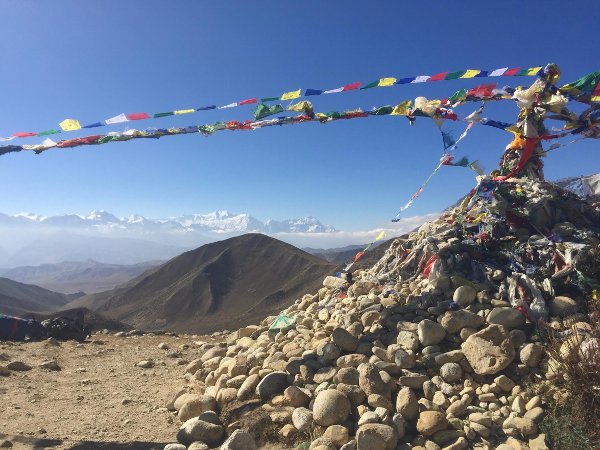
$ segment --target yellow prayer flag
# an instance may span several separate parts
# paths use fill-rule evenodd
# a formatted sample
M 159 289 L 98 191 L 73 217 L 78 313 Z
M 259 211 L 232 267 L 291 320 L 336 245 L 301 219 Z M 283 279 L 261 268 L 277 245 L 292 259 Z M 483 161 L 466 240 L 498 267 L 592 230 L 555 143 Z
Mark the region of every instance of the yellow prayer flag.
M 281 100 L 287 100 L 294 99 L 300 97 L 301 93 L 301 89 L 300 90 L 287 92 L 283 94 L 282 93 Z
M 78 130 L 82 128 L 80 124 L 77 120 L 71 119 L 64 119 L 66 120 L 62 121 L 59 125 L 63 131 L 71 131 Z
M 378 241 L 384 238 L 385 236 L 385 231 L 382 230 L 379 234 L 375 239 L 375 241 Z
M 394 107 L 393 112 L 392 110 L 391 115 L 403 115 L 405 116 L 409 114 L 409 110 L 412 103 L 411 100 L 407 100 L 403 102 Z
M 482 71 L 478 70 L 476 70 L 468 69 L 460 78 L 466 79 L 464 78 L 472 78 L 479 74 Z
M 529 76 L 533 76 L 537 75 L 537 74 L 542 68 L 540 65 L 539 67 L 535 67 L 531 68 L 528 69 L 526 75 Z
M 484 212 L 485 213 L 480 213 L 473 221 L 474 224 L 478 223 L 482 220 L 487 217 L 488 214 Z
M 175 115 L 179 115 L 193 113 L 195 112 L 195 109 L 186 109 L 182 110 L 175 110 L 174 113 Z
M 391 86 L 395 84 L 397 80 L 396 78 L 381 78 L 379 81 L 378 86 L 381 87 L 387 87 Z
M 304 112 L 306 108 L 312 108 L 312 106 L 311 102 L 307 101 L 302 101 L 295 104 L 290 105 L 286 110 L 300 112 Z

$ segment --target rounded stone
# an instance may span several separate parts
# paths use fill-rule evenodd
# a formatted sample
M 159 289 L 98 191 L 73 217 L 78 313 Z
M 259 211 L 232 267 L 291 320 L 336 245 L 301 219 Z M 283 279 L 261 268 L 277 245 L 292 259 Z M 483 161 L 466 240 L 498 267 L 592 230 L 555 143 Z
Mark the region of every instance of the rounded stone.
M 212 446 L 217 445 L 221 439 L 224 433 L 224 429 L 222 426 L 203 421 L 198 418 L 191 418 L 182 425 L 177 435 L 177 440 L 184 445 L 188 445 L 196 441 L 200 441 Z
M 463 374 L 462 372 L 462 368 L 459 363 L 454 363 L 450 362 L 445 364 L 441 366 L 440 371 L 440 375 L 446 382 L 450 383 L 454 383 L 461 380 Z
M 357 338 L 351 334 L 346 330 L 342 328 L 338 327 L 333 330 L 331 337 L 333 341 L 342 351 L 351 353 L 355 351 L 358 346 L 359 342 Z
M 306 408 L 302 407 L 301 408 L 297 408 L 293 411 L 292 416 L 292 422 L 295 428 L 300 431 L 305 431 L 310 429 L 313 425 L 313 412 Z
M 542 346 L 538 344 L 530 343 L 522 348 L 519 354 L 520 359 L 522 363 L 529 367 L 533 368 L 538 366 L 542 359 L 544 354 L 544 350 Z
M 569 297 L 565 296 L 556 296 L 548 302 L 550 312 L 552 316 L 557 316 L 562 318 L 575 313 L 578 311 L 578 306 L 577 302 L 573 299 Z
M 424 411 L 420 413 L 419 418 L 417 422 L 417 431 L 425 436 L 432 436 L 437 432 L 446 429 L 448 425 L 448 421 L 443 413 L 436 411 Z
M 413 420 L 417 418 L 419 412 L 419 408 L 418 399 L 416 395 L 413 390 L 408 387 L 403 387 L 399 392 L 396 401 L 396 411 L 402 415 L 405 419 L 409 421 Z
M 464 307 L 472 304 L 475 300 L 477 296 L 477 291 L 472 287 L 468 285 L 464 285 L 457 288 L 454 292 L 453 297 L 453 301 L 459 305 Z
M 327 389 L 319 393 L 316 398 L 313 405 L 313 417 L 316 424 L 324 426 L 329 426 L 337 424 L 341 424 L 346 420 L 350 413 L 351 405 L 347 397 L 339 391 L 334 389 Z
M 488 323 L 492 324 L 496 324 L 504 326 L 508 330 L 517 329 L 523 327 L 526 322 L 525 316 L 521 312 L 516 309 L 508 307 L 495 307 L 490 313 L 487 317 Z
M 396 430 L 392 427 L 384 424 L 368 423 L 360 427 L 356 433 L 357 449 L 374 450 L 395 450 L 398 443 L 398 435 Z
M 288 380 L 286 372 L 273 372 L 266 375 L 258 384 L 256 388 L 256 392 L 262 399 L 266 400 L 270 399 L 273 395 L 281 393 L 288 385 Z

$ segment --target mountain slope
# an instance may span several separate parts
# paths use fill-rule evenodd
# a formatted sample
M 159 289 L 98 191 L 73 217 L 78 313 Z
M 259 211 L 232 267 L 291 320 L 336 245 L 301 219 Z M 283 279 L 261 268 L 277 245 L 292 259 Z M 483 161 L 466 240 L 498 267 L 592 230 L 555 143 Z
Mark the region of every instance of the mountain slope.
M 19 316 L 29 313 L 50 312 L 55 311 L 65 305 L 74 298 L 72 297 L 45 289 L 34 285 L 20 283 L 7 278 L 0 278 L 0 313 Z
M 94 293 L 109 290 L 130 280 L 150 269 L 159 265 L 160 261 L 155 261 L 129 265 L 105 264 L 92 260 L 86 261 L 71 261 L 54 264 L 42 264 L 38 266 L 24 266 L 6 270 L 2 276 L 23 283 L 34 284 L 56 292 L 69 293 L 79 292 Z
M 68 305 L 68 307 L 81 306 L 96 310 L 113 318 L 143 329 L 154 329 L 161 328 L 170 330 L 203 333 L 225 328 L 234 328 L 276 312 L 288 305 L 297 297 L 318 287 L 324 275 L 333 271 L 334 266 L 321 259 L 275 239 L 259 234 L 247 234 L 242 236 L 209 244 L 183 254 L 114 290 L 84 297 Z

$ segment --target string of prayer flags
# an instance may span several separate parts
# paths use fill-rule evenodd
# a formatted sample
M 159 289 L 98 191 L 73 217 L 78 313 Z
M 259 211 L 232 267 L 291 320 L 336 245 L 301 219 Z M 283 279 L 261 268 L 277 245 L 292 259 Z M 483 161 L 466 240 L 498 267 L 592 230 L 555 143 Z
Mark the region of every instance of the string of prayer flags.
M 560 92 L 566 93 L 576 98 L 577 100 L 585 102 L 587 96 L 590 102 L 600 102 L 600 71 L 596 71 L 581 78 L 571 83 L 565 85 L 560 88 Z
M 368 250 L 375 244 L 375 242 L 382 240 L 386 235 L 385 230 L 382 230 L 375 238 L 375 239 L 368 244 L 363 250 L 356 253 L 352 261 L 346 265 L 344 271 L 348 271 L 359 259 L 363 257 Z
M 260 99 L 262 103 L 274 101 L 291 100 L 302 97 L 331 94 L 378 87 L 387 87 L 411 83 L 416 83 L 486 77 L 513 76 L 536 76 L 543 70 L 540 66 L 525 69 L 517 68 L 508 68 L 496 69 L 491 71 L 470 69 L 452 72 L 443 72 L 433 75 L 424 75 L 400 78 L 392 77 L 384 77 L 366 85 L 361 88 L 361 82 L 353 82 L 334 89 L 325 90 L 321 89 L 300 89 L 284 93 L 280 96 L 274 97 L 264 97 Z M 258 98 L 250 98 L 240 101 L 234 102 L 221 106 L 214 105 L 191 109 L 176 110 L 151 114 L 145 113 L 121 114 L 102 121 L 97 121 L 79 128 L 61 128 L 62 132 L 73 131 L 83 128 L 90 128 L 116 124 L 136 120 L 154 119 L 176 115 L 187 114 L 215 109 L 228 109 L 250 104 L 255 104 L 259 102 Z M 25 138 L 44 135 L 40 132 L 22 133 L 14 133 L 8 137 L 0 137 L 0 142 L 10 141 L 16 138 Z M 600 88 L 596 82 L 596 89 L 585 93 L 590 95 L 591 101 L 600 101 Z M 581 89 L 576 85 L 574 89 Z

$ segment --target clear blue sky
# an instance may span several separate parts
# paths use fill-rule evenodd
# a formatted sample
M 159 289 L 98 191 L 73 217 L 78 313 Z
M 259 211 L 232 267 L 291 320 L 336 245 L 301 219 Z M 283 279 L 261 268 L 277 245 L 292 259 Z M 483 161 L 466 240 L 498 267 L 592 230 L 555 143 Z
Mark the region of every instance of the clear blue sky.
M 160 1 L 2 0 L 0 36 L 0 137 L 19 131 L 39 131 L 53 127 L 66 118 L 78 119 L 83 125 L 126 112 L 160 112 L 212 104 L 220 105 L 250 97 L 273 96 L 299 88 L 331 89 L 355 81 L 368 82 L 387 76 L 403 77 L 472 68 L 529 67 L 555 61 L 561 66 L 565 83 L 600 68 L 600 36 L 596 31 L 600 7 L 597 1 L 579 1 L 573 6 L 557 1 L 452 2 L 346 1 Z M 221 209 L 249 213 L 261 219 L 313 216 L 344 231 L 377 227 L 392 217 L 436 164 L 441 152 L 441 138 L 433 122 L 424 118 L 410 128 L 405 118 L 377 117 L 352 121 L 279 127 L 247 132 L 220 132 L 211 137 L 190 135 L 51 151 L 38 156 L 25 152 L 0 157 L 0 212 L 54 214 L 105 209 L 119 215 L 138 213 L 154 218 Z M 390 105 L 418 96 L 441 97 L 490 79 L 479 79 L 391 87 L 313 98 L 317 112 Z M 461 168 L 444 168 L 406 216 L 441 210 L 473 186 L 472 172 Z M 546 161 L 546 175 L 551 179 L 600 171 L 597 141 L 587 141 L 555 152 Z M 494 166 L 511 137 L 503 131 L 479 125 L 462 144 L 458 152 L 479 159 L 488 170 Z M 213 121 L 251 118 L 253 106 L 131 123 L 136 127 L 204 124 Z M 512 122 L 517 112 L 516 105 L 489 106 L 488 117 Z M 498 83 L 528 82 L 531 78 L 502 78 Z M 123 124 L 96 130 L 103 132 L 123 130 Z M 476 107 L 470 104 L 457 110 L 465 116 Z M 18 143 L 38 143 L 41 138 L 30 138 Z M 462 126 L 450 125 L 458 136 Z

